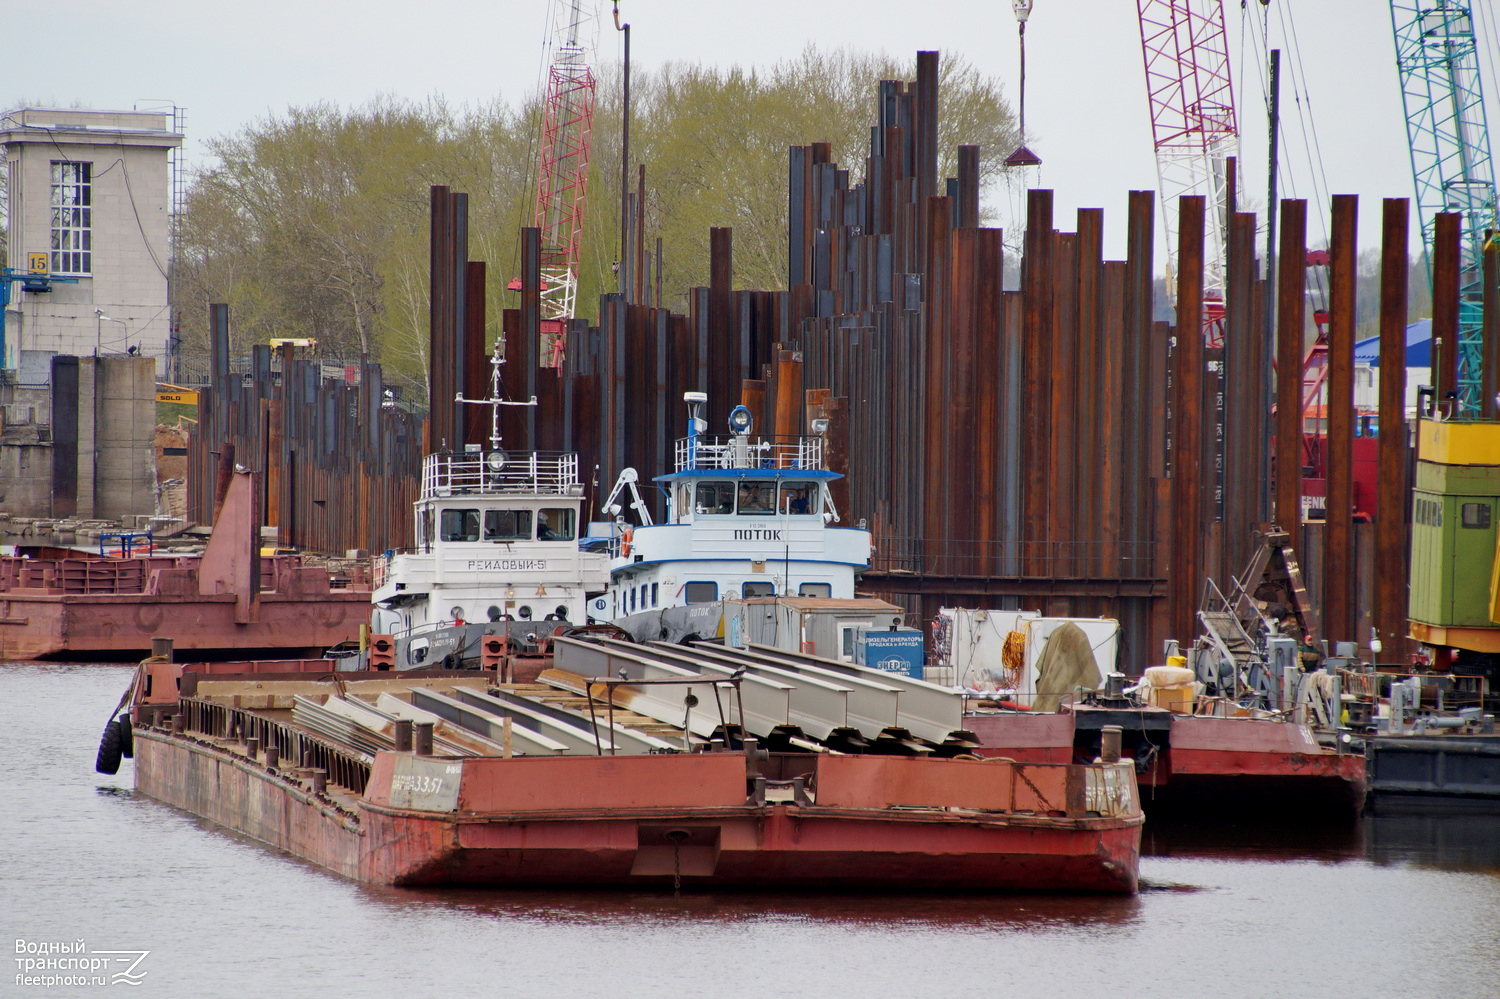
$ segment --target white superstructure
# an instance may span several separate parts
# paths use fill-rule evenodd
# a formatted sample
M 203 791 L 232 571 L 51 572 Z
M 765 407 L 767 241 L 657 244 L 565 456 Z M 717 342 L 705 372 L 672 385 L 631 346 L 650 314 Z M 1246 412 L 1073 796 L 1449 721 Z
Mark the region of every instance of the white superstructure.
M 590 603 L 590 619 L 621 624 L 634 632 L 632 617 L 739 598 L 782 596 L 853 598 L 856 573 L 868 567 L 872 535 L 862 527 L 841 527 L 828 487 L 841 476 L 826 469 L 822 434 L 771 437 L 751 435 L 749 414 L 741 408 L 731 418 L 731 436 L 706 437 L 695 407 L 704 401 L 700 393 L 689 393 L 689 435 L 676 443 L 676 471 L 656 478 L 668 496 L 666 523 L 652 524 L 643 503 L 635 502 L 638 524 L 627 524 L 616 506 L 607 509 L 617 517 L 609 545 L 610 579 L 608 591 Z M 627 469 L 615 490 L 634 489 L 635 473 Z
M 475 658 L 478 652 L 468 647 L 486 634 L 550 633 L 560 623 L 584 624 L 590 594 L 604 590 L 608 579 L 608 555 L 581 551 L 578 543 L 583 487 L 578 477 L 577 455 L 563 452 L 506 452 L 496 449 L 427 455 L 424 461 L 421 496 L 415 505 L 416 548 L 389 552 L 377 560 L 372 631 L 396 637 L 397 669 L 428 665 L 449 657 Z

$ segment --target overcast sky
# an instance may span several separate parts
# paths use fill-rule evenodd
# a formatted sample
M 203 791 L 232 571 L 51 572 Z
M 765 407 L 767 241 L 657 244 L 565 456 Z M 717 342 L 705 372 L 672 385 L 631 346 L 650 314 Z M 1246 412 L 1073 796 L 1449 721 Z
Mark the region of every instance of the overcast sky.
M 324 101 L 350 106 L 382 93 L 417 100 L 436 93 L 456 103 L 519 98 L 538 84 L 547 0 L 454 0 L 427 4 L 393 0 L 261 0 L 254 4 L 206 4 L 198 0 L 74 0 L 63 26 L 42 8 L 11 23 L 21 34 L 8 49 L 9 101 L 123 109 L 165 99 L 186 109 L 190 165 L 205 162 L 203 142 L 294 106 Z M 1027 121 L 1032 147 L 1042 158 L 1040 185 L 1055 189 L 1058 227 L 1071 229 L 1077 207 L 1105 208 L 1107 253 L 1123 256 L 1126 195 L 1130 189 L 1155 189 L 1156 179 L 1135 3 L 1130 0 L 1036 0 L 1027 33 Z M 1361 195 L 1360 244 L 1377 244 L 1381 197 L 1411 197 L 1410 171 L 1387 4 L 1381 0 L 1296 0 L 1295 19 L 1301 62 L 1283 32 L 1291 0 L 1270 0 L 1271 43 L 1287 50 L 1283 93 L 1283 196 L 1314 197 L 1314 170 L 1301 135 L 1315 124 L 1328 191 Z M 764 0 L 749 4 L 695 0 L 621 0 L 621 17 L 632 24 L 633 62 L 650 67 L 672 59 L 752 66 L 795 55 L 809 42 L 912 56 L 918 48 L 955 52 L 1002 80 L 1014 100 L 1019 69 L 1016 20 L 1006 0 Z M 1244 198 L 1263 206 L 1267 156 L 1260 46 L 1241 42 L 1246 17 L 1260 17 L 1261 3 L 1226 0 L 1237 105 L 1241 113 Z M 598 62 L 618 61 L 621 46 L 602 2 Z M 1290 79 L 1293 68 L 1305 73 L 1304 121 Z M 1321 239 L 1327 209 L 1313 206 L 1309 240 Z M 1005 223 L 1012 208 L 1002 196 L 993 205 Z

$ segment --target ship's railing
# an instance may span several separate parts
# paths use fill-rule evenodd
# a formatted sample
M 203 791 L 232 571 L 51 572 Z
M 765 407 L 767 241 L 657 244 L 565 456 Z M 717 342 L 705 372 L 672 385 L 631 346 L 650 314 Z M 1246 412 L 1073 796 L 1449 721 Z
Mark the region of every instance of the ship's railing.
M 275 721 L 253 711 L 193 697 L 183 697 L 180 702 L 187 732 L 219 739 L 236 739 L 243 744 L 247 738 L 258 738 L 260 747 L 277 746 L 282 766 L 326 770 L 330 783 L 360 794 L 364 793 L 372 765 L 367 757 L 341 749 L 290 725 Z
M 749 436 L 699 436 L 679 439 L 676 443 L 676 471 L 730 469 L 765 469 L 820 470 L 824 468 L 824 437 L 816 435 Z
M 582 487 L 578 477 L 578 456 L 571 452 L 444 452 L 429 455 L 424 459 L 422 497 L 444 496 L 465 493 L 534 493 L 564 495 L 581 495 Z
M 1157 541 L 989 541 L 901 536 L 876 536 L 870 571 L 901 574 L 988 577 L 1025 577 L 1043 579 L 1155 580 L 1161 575 L 1156 564 Z

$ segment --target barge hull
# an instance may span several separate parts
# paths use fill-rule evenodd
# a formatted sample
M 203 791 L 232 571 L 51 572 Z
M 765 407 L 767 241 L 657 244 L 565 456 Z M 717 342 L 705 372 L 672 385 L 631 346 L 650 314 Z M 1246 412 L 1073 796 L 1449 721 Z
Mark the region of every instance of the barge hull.
M 1143 725 L 1127 725 L 1114 715 L 1129 717 L 1131 712 L 1115 710 L 1107 720 L 1123 725 L 1128 754 L 1144 759 L 1140 779 L 1146 804 L 1155 808 L 1191 805 L 1241 808 L 1275 804 L 1358 810 L 1366 792 L 1365 757 L 1321 747 L 1304 724 L 1263 719 L 1170 715 L 1151 732 Z M 1098 750 L 1097 726 L 1084 709 L 1075 712 L 982 714 L 966 715 L 966 725 L 981 741 L 980 755 L 1026 763 L 1058 763 L 1092 759 Z
M 380 752 L 365 795 L 312 795 L 293 770 L 274 770 L 211 741 L 140 726 L 136 736 L 136 785 L 141 792 L 353 879 L 382 884 L 559 885 L 666 887 L 678 880 L 690 887 L 818 887 L 871 890 L 1136 892 L 1141 820 L 1133 782 L 1123 769 L 1101 796 L 1095 777 L 1083 789 L 1084 768 L 1057 768 L 1069 781 L 1041 771 L 1018 775 L 1007 765 L 867 757 L 837 757 L 823 778 L 826 804 L 752 803 L 745 800 L 745 759 L 732 753 L 667 756 L 445 759 Z M 919 786 L 911 777 L 939 773 L 936 765 L 985 799 L 1008 797 L 1011 806 L 1071 803 L 1069 815 L 1043 808 L 998 812 L 913 805 L 880 806 L 885 789 Z M 461 772 L 460 786 L 423 794 L 442 782 L 426 774 Z M 508 811 L 489 807 L 497 796 L 520 800 Z M 1118 806 L 1115 816 L 1080 809 L 1087 802 L 1107 807 Z M 568 778 L 590 771 L 601 777 L 593 784 Z M 643 788 L 651 797 L 628 803 Z

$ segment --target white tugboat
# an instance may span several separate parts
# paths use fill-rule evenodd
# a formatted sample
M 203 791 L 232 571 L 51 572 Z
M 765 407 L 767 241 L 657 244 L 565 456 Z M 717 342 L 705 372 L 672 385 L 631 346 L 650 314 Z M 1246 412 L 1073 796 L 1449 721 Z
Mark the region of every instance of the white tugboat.
M 750 411 L 740 406 L 731 415 L 729 436 L 708 436 L 700 414 L 707 395 L 693 392 L 683 396 L 689 408 L 687 436 L 676 442 L 675 472 L 656 477 L 667 499 L 666 523 L 655 524 L 637 488 L 638 474 L 628 467 L 620 475 L 603 509 L 615 519 L 609 544 L 610 576 L 608 592 L 590 602 L 590 620 L 616 623 L 641 641 L 723 637 L 739 645 L 724 623 L 726 606 L 740 606 L 747 600 L 806 610 L 839 611 L 851 626 L 889 625 L 892 607 L 882 601 L 855 600 L 855 577 L 870 564 L 871 534 L 862 527 L 841 526 L 828 486 L 841 476 L 826 469 L 823 433 L 792 436 L 754 436 Z M 616 501 L 629 492 L 636 523 L 628 523 Z
M 460 402 L 492 406 L 492 432 L 488 449 L 472 444 L 463 452 L 440 452 L 424 458 L 420 498 L 414 504 L 416 547 L 410 550 L 389 551 L 377 559 L 372 632 L 391 643 L 394 669 L 479 664 L 485 636 L 506 635 L 514 648 L 532 646 L 561 626 L 586 623 L 590 596 L 606 589 L 609 556 L 579 549 L 579 529 L 583 489 L 574 452 L 506 451 L 500 446 L 499 417 L 501 405 L 535 405 L 535 398 L 521 404 L 500 399 L 501 344 L 492 357 L 491 399 Z

